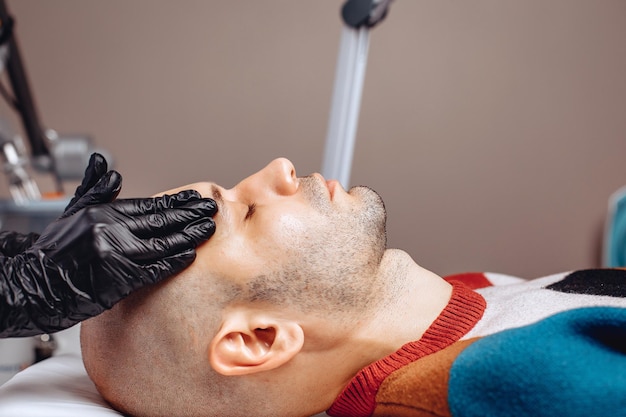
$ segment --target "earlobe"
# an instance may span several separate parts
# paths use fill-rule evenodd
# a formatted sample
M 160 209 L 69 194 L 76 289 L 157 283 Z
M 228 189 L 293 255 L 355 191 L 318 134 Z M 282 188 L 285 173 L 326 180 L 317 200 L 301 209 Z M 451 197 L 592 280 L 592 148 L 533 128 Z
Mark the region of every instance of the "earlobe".
M 298 323 L 290 320 L 276 319 L 263 313 L 233 311 L 227 314 L 217 335 L 213 338 L 209 350 L 209 360 L 214 370 L 222 375 L 243 375 L 270 370 L 281 366 L 290 360 L 301 350 L 304 340 L 304 332 Z

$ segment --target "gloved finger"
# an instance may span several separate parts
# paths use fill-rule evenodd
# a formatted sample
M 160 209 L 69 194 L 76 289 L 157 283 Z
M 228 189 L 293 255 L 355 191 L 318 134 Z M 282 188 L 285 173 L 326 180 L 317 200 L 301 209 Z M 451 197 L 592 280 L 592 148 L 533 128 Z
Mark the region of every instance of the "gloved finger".
M 188 203 L 197 201 L 203 198 L 201 196 L 196 190 L 185 190 L 172 195 L 165 195 L 158 197 L 135 199 L 120 199 L 115 202 L 115 209 L 119 212 L 131 216 L 157 212 L 162 210 L 180 207 Z
M 119 224 L 111 227 L 99 228 L 94 240 L 98 253 L 112 253 L 134 263 L 147 264 L 169 256 L 192 249 L 210 238 L 215 232 L 215 223 L 212 218 L 206 217 L 170 233 L 164 233 L 148 238 L 139 238 L 123 226 Z
M 215 222 L 210 218 L 206 218 L 186 227 L 184 230 L 147 239 L 142 239 L 140 243 L 129 249 L 127 256 L 134 261 L 140 263 L 148 263 L 155 262 L 165 256 L 172 256 L 176 254 L 196 247 L 203 242 L 209 239 L 215 233 Z
M 190 265 L 196 259 L 196 252 L 193 248 L 168 257 L 162 257 L 151 263 L 142 265 L 130 262 L 124 262 L 123 268 L 124 274 L 120 274 L 120 264 L 104 265 L 104 275 L 111 277 L 111 281 L 95 283 L 94 288 L 93 297 L 97 305 L 108 309 L 134 291 L 147 285 L 154 284 L 181 271 Z
M 62 215 L 61 218 L 67 217 L 86 207 L 98 204 L 109 203 L 115 200 L 121 189 L 122 177 L 117 171 L 111 170 L 102 175 L 101 178 L 76 201 L 70 206 L 66 210 Z
M 141 271 L 138 275 L 139 281 L 132 284 L 135 289 L 148 284 L 153 284 L 180 272 L 192 264 L 196 257 L 196 251 L 192 249 L 170 256 L 161 258 L 152 263 L 147 264 L 139 267 Z
M 156 213 L 133 216 L 128 216 L 117 220 L 118 223 L 123 225 L 131 232 L 139 238 L 157 237 L 174 232 L 181 231 L 193 223 L 211 218 L 215 214 L 216 210 L 214 201 L 209 199 L 205 199 L 186 204 L 182 207 L 165 210 Z
M 192 264 L 196 257 L 196 251 L 192 249 L 177 254 L 160 259 L 153 263 L 143 266 L 142 269 L 145 273 L 144 277 L 144 283 L 154 283 L 178 273 Z
M 80 185 L 76 188 L 74 196 L 66 207 L 64 211 L 73 206 L 87 191 L 93 187 L 108 170 L 108 165 L 106 159 L 100 153 L 92 153 L 87 167 L 85 170 L 84 176 Z
M 113 208 L 121 215 L 127 218 L 136 218 L 145 219 L 145 216 L 155 216 L 162 215 L 166 213 L 187 213 L 187 219 L 202 217 L 213 216 L 217 213 L 217 205 L 215 201 L 209 198 L 200 198 L 192 197 L 192 199 L 184 201 L 178 201 L 172 204 L 173 198 L 169 203 L 169 207 L 163 207 L 155 208 L 155 204 L 148 199 L 144 200 L 118 200 L 114 202 Z M 165 218 L 163 223 L 167 223 Z

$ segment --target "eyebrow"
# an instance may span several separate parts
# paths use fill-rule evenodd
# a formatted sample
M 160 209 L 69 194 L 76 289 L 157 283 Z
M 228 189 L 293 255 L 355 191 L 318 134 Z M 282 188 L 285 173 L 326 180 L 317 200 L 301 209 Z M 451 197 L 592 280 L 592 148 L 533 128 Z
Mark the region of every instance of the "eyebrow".
M 212 198 L 216 201 L 218 208 L 218 212 L 225 220 L 229 220 L 229 213 L 227 209 L 221 192 L 219 188 L 216 184 L 211 184 L 211 190 Z
M 218 206 L 222 206 L 224 201 L 220 190 L 215 184 L 211 184 L 211 190 L 212 198 L 217 202 Z

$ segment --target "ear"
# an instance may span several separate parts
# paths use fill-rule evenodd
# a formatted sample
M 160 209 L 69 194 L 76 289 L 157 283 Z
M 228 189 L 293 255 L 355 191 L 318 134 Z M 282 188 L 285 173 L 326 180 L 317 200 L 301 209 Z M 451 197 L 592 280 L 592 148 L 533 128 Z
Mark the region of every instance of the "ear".
M 295 321 L 273 317 L 270 313 L 247 310 L 243 308 L 226 312 L 220 329 L 212 341 L 209 350 L 209 360 L 214 370 L 221 374 L 231 376 L 248 374 L 270 370 L 281 366 L 289 361 L 301 350 L 304 340 L 304 333 L 302 327 Z

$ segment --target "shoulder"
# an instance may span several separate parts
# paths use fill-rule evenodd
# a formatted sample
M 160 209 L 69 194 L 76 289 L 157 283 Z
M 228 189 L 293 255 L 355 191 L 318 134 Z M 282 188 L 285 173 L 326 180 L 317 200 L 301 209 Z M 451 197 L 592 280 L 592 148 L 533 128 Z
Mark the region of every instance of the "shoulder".
M 454 362 L 463 351 L 477 339 L 471 339 L 454 343 L 446 348 L 421 358 L 408 364 L 389 375 L 381 385 L 376 396 L 376 407 L 373 416 L 395 416 L 450 415 L 447 402 L 449 373 Z

